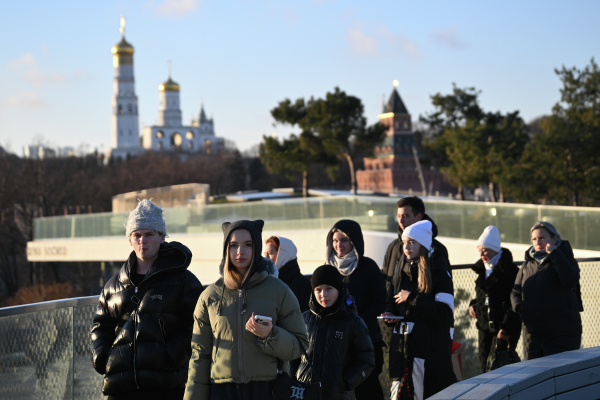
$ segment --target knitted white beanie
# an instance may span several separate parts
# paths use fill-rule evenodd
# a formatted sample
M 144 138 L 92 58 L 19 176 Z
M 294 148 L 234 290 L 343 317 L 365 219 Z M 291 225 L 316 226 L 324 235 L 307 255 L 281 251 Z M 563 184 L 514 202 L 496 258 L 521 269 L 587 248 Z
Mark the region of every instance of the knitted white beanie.
M 501 241 L 499 231 L 495 226 L 489 225 L 491 226 L 486 227 L 476 243 L 476 246 L 482 246 L 487 248 L 497 253 L 501 252 Z
M 160 207 L 153 204 L 150 200 L 145 199 L 138 202 L 138 206 L 132 211 L 124 225 L 126 229 L 126 236 L 129 237 L 134 232 L 138 230 L 145 229 L 155 230 L 160 234 L 168 237 L 166 230 L 166 225 L 163 216 L 163 209 Z
M 409 237 L 413 239 L 423 246 L 429 251 L 431 251 L 432 237 L 432 223 L 427 220 L 422 220 L 424 221 L 419 221 L 411 225 L 404 230 L 402 235 L 402 239 Z

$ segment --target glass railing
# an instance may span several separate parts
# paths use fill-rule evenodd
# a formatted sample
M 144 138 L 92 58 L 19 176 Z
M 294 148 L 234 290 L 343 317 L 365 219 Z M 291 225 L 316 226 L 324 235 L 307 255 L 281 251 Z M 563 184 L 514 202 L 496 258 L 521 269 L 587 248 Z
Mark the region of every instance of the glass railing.
M 338 196 L 332 197 L 253 202 L 164 209 L 168 234 L 205 233 L 221 232 L 221 222 L 243 219 L 265 219 L 265 230 L 324 229 L 331 227 L 337 220 L 344 218 L 354 219 L 366 230 L 395 232 L 397 228 L 395 198 L 368 196 Z M 437 224 L 440 236 L 458 238 L 477 239 L 486 226 L 495 225 L 500 229 L 502 242 L 528 244 L 530 228 L 536 220 L 544 220 L 553 223 L 565 239 L 570 241 L 573 249 L 600 250 L 600 208 L 548 206 L 507 203 L 492 203 L 444 200 L 425 200 L 427 213 Z M 34 240 L 66 238 L 121 236 L 125 234 L 124 222 L 129 213 L 100 213 L 38 218 L 34 222 Z
M 9 400 L 41 398 L 55 400 L 75 399 L 88 400 L 106 400 L 101 391 L 103 377 L 95 372 L 92 366 L 89 333 L 98 302 L 98 296 L 56 301 L 0 309 L 0 398 Z M 474 319 L 468 315 L 469 301 L 475 297 L 475 273 L 466 265 L 453 267 L 453 277 L 455 297 L 455 324 L 454 339 L 463 344 L 458 351 L 461 355 L 463 375 L 465 379 L 481 373 L 478 360 L 478 333 Z M 579 260 L 581 272 L 581 291 L 585 311 L 581 314 L 583 327 L 582 344 L 584 348 L 600 346 L 600 333 L 597 328 L 600 323 L 600 287 L 599 283 L 600 269 L 600 259 Z M 389 390 L 388 361 L 386 353 L 383 373 L 379 376 L 383 386 Z M 384 335 L 389 335 L 390 330 L 383 328 Z M 524 356 L 520 341 L 520 354 Z

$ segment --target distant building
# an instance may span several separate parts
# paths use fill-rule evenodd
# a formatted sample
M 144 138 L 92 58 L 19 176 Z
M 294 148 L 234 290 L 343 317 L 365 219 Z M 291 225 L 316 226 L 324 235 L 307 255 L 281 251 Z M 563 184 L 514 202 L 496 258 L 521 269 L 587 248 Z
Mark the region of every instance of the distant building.
M 374 158 L 364 158 L 364 170 L 356 171 L 357 186 L 359 190 L 370 190 L 383 193 L 391 193 L 397 191 L 405 191 L 411 189 L 416 192 L 422 192 L 422 185 L 417 168 L 413 146 L 419 154 L 420 143 L 418 143 L 412 130 L 411 116 L 397 91 L 395 86 L 388 101 L 383 107 L 383 111 L 378 117 L 381 123 L 388 127 L 385 139 L 374 148 Z M 455 188 L 446 182 L 443 176 L 438 170 L 422 170 L 426 189 L 429 193 L 438 191 L 447 193 Z
M 56 150 L 58 150 L 57 155 L 59 158 L 63 158 L 72 157 L 75 155 L 75 151 L 73 147 L 67 146 L 63 147 L 61 147 Z
M 121 18 L 121 41 L 112 47 L 114 75 L 112 106 L 112 144 L 107 153 L 108 157 L 123 158 L 130 156 L 134 156 L 148 150 L 163 151 L 205 152 L 210 153 L 224 148 L 224 139 L 215 137 L 213 120 L 206 117 L 205 112 L 202 106 L 197 120 L 193 120 L 189 126 L 183 126 L 179 98 L 180 85 L 172 80 L 169 72 L 168 80 L 159 85 L 159 113 L 158 124 L 143 128 L 141 139 L 139 135 L 138 112 L 138 101 L 135 91 L 133 64 L 134 47 L 125 40 L 124 31 L 125 22 Z
M 39 145 L 28 145 L 23 148 L 23 158 L 38 160 L 50 158 L 56 158 L 56 151 L 48 147 L 43 146 Z

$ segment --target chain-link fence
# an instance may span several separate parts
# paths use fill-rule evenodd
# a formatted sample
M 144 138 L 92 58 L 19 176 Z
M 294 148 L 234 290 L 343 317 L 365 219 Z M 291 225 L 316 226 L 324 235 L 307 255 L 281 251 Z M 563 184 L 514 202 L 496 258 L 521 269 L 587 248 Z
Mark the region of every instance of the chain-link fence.
M 99 297 L 73 299 L 0 309 L 0 400 L 33 399 L 66 400 L 71 399 L 102 400 L 101 386 L 103 377 L 95 372 L 92 366 L 89 333 Z M 475 320 L 468 315 L 468 306 L 471 299 L 475 297 L 475 273 L 465 266 L 453 270 L 455 293 L 455 325 L 454 338 L 463 345 L 457 352 L 461 354 L 463 375 L 465 379 L 481 373 L 478 360 L 478 344 Z M 582 296 L 585 310 L 582 314 L 583 329 L 582 348 L 600 346 L 600 260 L 580 260 Z M 385 354 L 384 372 L 379 376 L 385 389 L 389 389 L 387 354 Z M 521 346 L 521 358 L 525 358 Z

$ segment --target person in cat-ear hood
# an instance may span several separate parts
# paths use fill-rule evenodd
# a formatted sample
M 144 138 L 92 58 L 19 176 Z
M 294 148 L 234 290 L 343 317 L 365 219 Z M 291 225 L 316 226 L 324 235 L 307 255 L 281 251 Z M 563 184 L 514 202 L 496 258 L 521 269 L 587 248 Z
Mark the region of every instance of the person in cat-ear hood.
M 384 345 L 380 327 L 376 318 L 384 311 L 387 294 L 384 276 L 375 261 L 364 255 L 364 241 L 361 226 L 354 220 L 340 220 L 332 228 L 327 235 L 326 246 L 326 259 L 325 264 L 334 265 L 341 275 L 344 287 L 354 297 L 359 316 L 364 320 L 368 328 L 370 337 L 373 344 L 375 357 L 375 368 L 365 381 L 355 388 L 356 400 L 367 399 L 384 399 L 384 394 L 378 376 L 382 372 L 383 362 L 383 349 Z
M 273 275 L 277 270 L 270 259 L 262 257 L 262 229 L 264 224 L 262 220 L 251 221 L 242 220 L 231 223 L 227 222 L 222 225 L 224 235 L 223 258 L 220 267 L 221 278 L 206 288 L 198 301 L 194 314 L 194 327 L 192 341 L 192 354 L 189 365 L 188 379 L 184 400 L 271 399 L 277 375 L 278 360 L 287 361 L 301 357 L 301 344 L 304 349 L 308 348 L 307 332 L 297 299 L 287 285 Z M 256 316 L 269 317 L 262 323 L 256 320 Z

